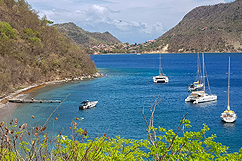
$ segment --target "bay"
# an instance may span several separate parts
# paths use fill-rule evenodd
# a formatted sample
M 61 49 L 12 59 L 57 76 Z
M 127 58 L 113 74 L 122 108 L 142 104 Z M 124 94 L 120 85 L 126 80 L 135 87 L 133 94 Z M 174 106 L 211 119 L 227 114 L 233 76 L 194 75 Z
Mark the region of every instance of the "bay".
M 48 129 L 53 134 L 61 132 L 65 135 L 71 135 L 69 128 L 74 117 L 84 118 L 81 122 L 79 127 L 87 129 L 88 133 L 91 138 L 105 134 L 112 137 L 119 135 L 124 138 L 137 139 L 147 139 L 146 125 L 142 113 L 143 107 L 147 118 L 149 120 L 151 103 L 153 105 L 156 98 L 161 99 L 161 102 L 157 105 L 154 117 L 154 124 L 168 129 L 176 130 L 183 116 L 188 113 L 186 118 L 190 120 L 192 127 L 186 130 L 198 131 L 203 128 L 203 124 L 209 125 L 210 131 L 205 135 L 209 136 L 213 134 L 217 135 L 215 141 L 230 147 L 228 151 L 233 152 L 238 151 L 242 145 L 242 114 L 241 110 L 242 102 L 241 95 L 242 97 L 242 54 L 236 53 L 212 53 L 210 54 L 205 54 L 205 61 L 207 73 L 212 94 L 216 94 L 218 98 L 217 102 L 205 103 L 194 105 L 184 101 L 188 94 L 188 85 L 195 81 L 197 66 L 197 54 L 162 54 L 162 64 L 163 70 L 169 78 L 169 83 L 165 84 L 154 84 L 152 78 L 153 76 L 158 74 L 159 58 L 159 54 L 147 54 L 137 55 L 133 54 L 107 55 L 92 55 L 91 57 L 97 66 L 99 72 L 103 73 L 104 77 L 91 80 L 77 81 L 65 84 L 47 86 L 30 94 L 36 99 L 50 100 L 63 100 L 67 95 L 68 97 L 51 118 L 58 117 L 58 121 L 51 122 Z M 43 124 L 58 104 L 51 104 L 44 103 L 40 104 L 22 104 L 12 112 L 12 117 L 17 117 L 20 123 L 27 122 L 33 126 L 39 123 Z M 232 124 L 226 124 L 221 122 L 220 115 L 226 108 L 227 102 L 227 83 L 228 59 L 229 55 L 231 58 L 231 86 L 230 103 L 231 109 L 235 111 L 238 117 L 236 122 Z M 99 100 L 97 107 L 89 110 L 79 111 L 78 107 L 81 101 L 88 100 L 92 101 Z M 36 116 L 34 120 L 30 117 L 32 115 Z

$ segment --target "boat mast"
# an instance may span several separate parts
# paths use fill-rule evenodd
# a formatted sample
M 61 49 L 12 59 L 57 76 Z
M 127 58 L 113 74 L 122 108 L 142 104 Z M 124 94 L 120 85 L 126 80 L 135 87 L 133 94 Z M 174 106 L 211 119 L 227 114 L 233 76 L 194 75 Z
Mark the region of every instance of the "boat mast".
M 197 79 L 199 82 L 200 85 L 202 82 L 202 77 L 201 68 L 201 64 L 199 56 L 199 53 L 197 53 Z
M 205 68 L 204 57 L 204 53 L 202 53 L 203 63 L 203 82 L 204 84 L 203 89 L 205 93 Z
M 197 78 L 199 81 L 200 84 L 201 82 L 200 83 L 199 73 L 199 53 L 197 53 Z
M 229 62 L 228 75 L 228 102 L 227 109 L 229 112 L 230 108 L 229 103 L 229 99 L 230 85 L 230 56 L 229 58 Z
M 161 75 L 161 53 L 159 56 L 159 75 Z

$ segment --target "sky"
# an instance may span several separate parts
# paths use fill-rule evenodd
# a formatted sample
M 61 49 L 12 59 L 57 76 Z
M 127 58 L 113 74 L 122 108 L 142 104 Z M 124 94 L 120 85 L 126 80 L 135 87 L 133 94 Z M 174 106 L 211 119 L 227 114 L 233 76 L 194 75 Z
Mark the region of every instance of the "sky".
M 227 3 L 235 0 L 27 0 L 27 2 L 38 14 L 41 18 L 45 16 L 55 24 L 72 22 L 83 29 L 90 32 L 100 32 L 102 33 L 107 31 L 110 33 L 122 42 L 135 43 L 141 43 L 150 40 L 154 40 L 178 24 L 187 13 L 198 6 L 211 5 L 222 3 Z

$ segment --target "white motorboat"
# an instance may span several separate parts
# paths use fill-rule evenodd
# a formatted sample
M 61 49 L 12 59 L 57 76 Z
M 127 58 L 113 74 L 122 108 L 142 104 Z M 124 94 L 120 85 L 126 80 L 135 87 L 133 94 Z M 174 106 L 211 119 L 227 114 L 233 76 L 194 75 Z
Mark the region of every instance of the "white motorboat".
M 153 82 L 156 83 L 168 83 L 169 79 L 168 78 L 163 72 L 161 66 L 161 56 L 160 54 L 159 61 L 159 75 L 157 76 L 153 76 Z
M 227 110 L 225 110 L 222 114 L 221 112 L 221 116 L 220 116 L 222 120 L 223 121 L 227 123 L 231 123 L 236 121 L 237 117 L 236 113 L 234 111 L 230 110 L 229 99 L 230 83 L 230 56 L 229 58 L 229 62 L 228 77 L 228 93 L 227 100 L 228 98 L 227 103 Z
M 206 102 L 213 101 L 217 100 L 217 95 L 215 95 L 211 94 L 210 88 L 209 88 L 210 94 L 205 93 L 205 68 L 204 57 L 204 53 L 203 56 L 203 85 L 204 83 L 203 90 L 201 91 L 193 91 L 185 100 L 185 102 L 191 102 L 195 104 Z M 208 83 L 208 78 L 207 81 Z M 209 84 L 207 85 L 209 86 Z
M 189 91 L 188 89 L 188 92 L 195 91 L 199 91 L 203 90 L 204 83 L 203 85 L 202 80 L 201 65 L 199 56 L 199 52 L 197 55 L 197 76 L 196 80 L 198 80 L 189 86 L 188 87 Z
M 88 101 L 84 101 L 80 104 L 82 105 L 79 105 L 79 110 L 83 110 L 88 109 L 95 107 L 98 102 L 99 101 L 95 101 L 91 102 L 87 100 Z

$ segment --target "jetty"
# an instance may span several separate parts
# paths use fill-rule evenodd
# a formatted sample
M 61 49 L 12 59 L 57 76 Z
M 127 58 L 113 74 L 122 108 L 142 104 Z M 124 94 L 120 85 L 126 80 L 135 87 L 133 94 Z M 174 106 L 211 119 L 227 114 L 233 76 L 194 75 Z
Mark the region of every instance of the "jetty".
M 61 101 L 59 100 L 43 100 L 29 99 L 9 99 L 9 102 L 16 103 L 61 103 Z

